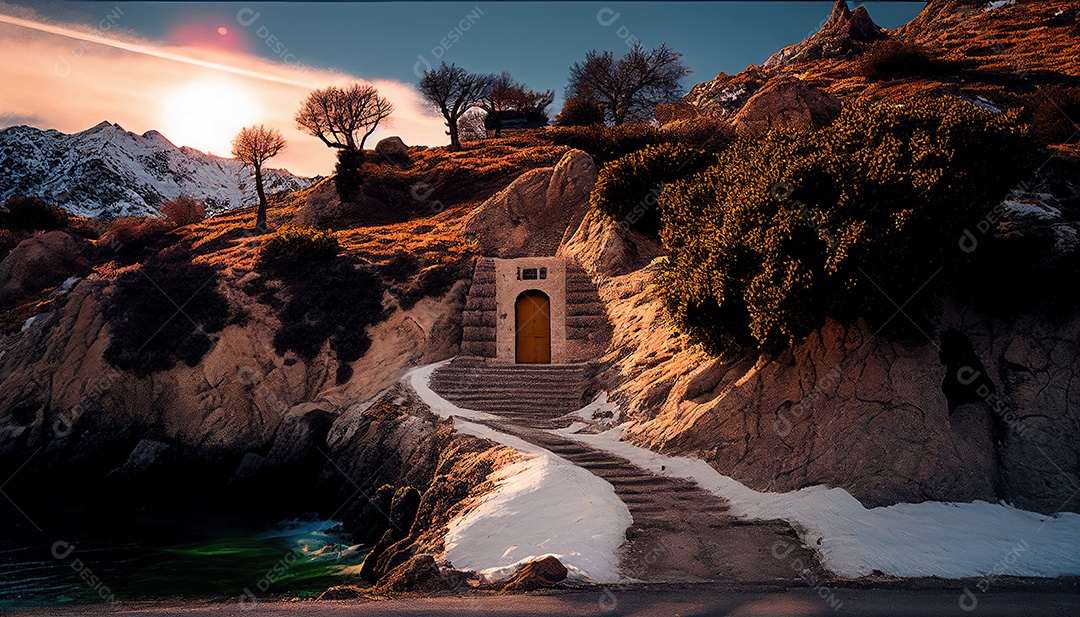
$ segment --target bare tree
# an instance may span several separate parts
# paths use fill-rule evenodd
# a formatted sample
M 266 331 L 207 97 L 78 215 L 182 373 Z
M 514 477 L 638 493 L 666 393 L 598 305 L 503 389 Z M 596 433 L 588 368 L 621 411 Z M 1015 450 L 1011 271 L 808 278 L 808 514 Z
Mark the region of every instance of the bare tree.
M 232 140 L 232 155 L 244 163 L 253 167 L 259 201 L 256 225 L 256 230 L 265 231 L 267 227 L 267 201 L 263 185 L 262 166 L 269 159 L 280 153 L 286 147 L 286 142 L 279 131 L 261 125 L 243 128 Z
M 534 122 L 547 122 L 547 109 L 554 100 L 554 92 L 550 90 L 539 94 L 514 80 L 508 72 L 489 76 L 490 84 L 478 104 L 488 113 L 486 124 L 495 131 L 494 137 L 500 137 L 504 119 L 509 116 L 517 117 Z
M 548 109 L 554 101 L 555 94 L 553 89 L 542 92 L 538 92 L 528 89 L 523 92 L 523 96 L 518 108 L 518 111 L 527 121 L 545 124 L 549 121 Z
M 566 90 L 567 98 L 579 97 L 602 105 L 609 121 L 616 125 L 628 121 L 649 121 L 655 104 L 675 102 L 681 94 L 680 80 L 690 74 L 690 70 L 682 63 L 681 55 L 663 44 L 651 51 L 646 51 L 638 43 L 625 56 L 616 60 L 611 52 L 599 53 L 595 50 L 588 52 L 584 62 L 574 63 L 571 67 L 570 78 Z
M 362 150 L 367 139 L 377 128 L 380 123 L 388 118 L 394 110 L 393 104 L 379 94 L 373 86 L 356 83 L 343 88 L 332 86 L 311 92 L 302 104 L 295 118 L 297 124 L 300 129 L 320 139 L 327 147 L 350 150 Z
M 367 139 L 394 111 L 394 105 L 379 94 L 373 86 L 356 83 L 343 88 L 332 86 L 311 92 L 302 104 L 295 118 L 298 128 L 318 138 L 329 147 L 338 149 L 335 183 L 339 197 L 344 201 L 353 200 L 360 185 L 359 168 L 363 162 L 363 148 Z
M 464 69 L 453 64 L 448 65 L 443 61 L 439 67 L 426 70 L 420 80 L 420 91 L 430 104 L 442 114 L 448 127 L 447 133 L 450 137 L 450 151 L 456 151 L 461 149 L 458 133 L 458 121 L 464 112 L 484 99 L 491 85 L 492 77 L 488 75 L 470 74 Z

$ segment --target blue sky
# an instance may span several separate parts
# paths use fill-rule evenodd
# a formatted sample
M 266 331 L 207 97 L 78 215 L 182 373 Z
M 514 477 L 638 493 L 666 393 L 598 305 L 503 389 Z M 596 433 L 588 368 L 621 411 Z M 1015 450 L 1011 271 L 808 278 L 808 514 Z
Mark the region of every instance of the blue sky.
M 231 138 L 243 127 L 261 123 L 281 130 L 289 145 L 274 163 L 302 174 L 330 173 L 334 153 L 295 126 L 294 115 L 304 97 L 313 89 L 360 79 L 371 83 L 397 107 L 391 121 L 380 126 L 372 140 L 397 134 L 409 144 L 442 145 L 447 141 L 443 120 L 416 92 L 417 69 L 444 59 L 478 73 L 507 71 L 536 90 L 556 90 L 555 113 L 559 108 L 570 66 L 593 48 L 623 54 L 637 40 L 649 49 L 665 42 L 681 54 L 693 73 L 683 81 L 687 89 L 722 72 L 734 74 L 817 31 L 832 10 L 830 2 L 708 3 L 704 2 L 558 3 L 240 3 L 58 2 L 47 0 L 11 5 L 0 3 L 0 102 L 0 126 L 23 124 L 70 133 L 84 130 L 106 119 L 136 133 L 157 129 L 174 143 L 228 157 Z M 869 4 L 870 13 L 879 24 L 893 29 L 917 15 L 921 2 Z
M 123 26 L 148 39 L 168 42 L 182 23 L 212 31 L 219 27 L 242 32 L 251 42 L 250 52 L 272 60 L 292 54 L 300 62 L 322 68 L 338 69 L 366 78 L 415 82 L 414 67 L 421 55 L 433 62 L 437 54 L 472 71 L 493 72 L 507 70 L 536 89 L 555 89 L 560 99 L 570 65 L 592 48 L 622 53 L 634 39 L 651 48 L 665 41 L 682 54 L 693 73 L 685 82 L 688 87 L 724 71 L 730 74 L 762 62 L 773 52 L 816 31 L 831 10 L 831 2 L 644 2 L 622 3 L 527 2 L 299 3 L 119 3 L 124 13 Z M 40 14 L 67 22 L 95 23 L 112 10 L 114 3 L 28 2 Z M 898 27 L 916 15 L 924 4 L 916 2 L 877 2 L 866 5 L 876 23 L 888 28 Z M 459 36 L 455 43 L 446 38 L 457 29 Z M 238 25 L 238 14 L 245 9 L 242 19 L 250 26 Z M 264 44 L 273 35 L 273 46 Z

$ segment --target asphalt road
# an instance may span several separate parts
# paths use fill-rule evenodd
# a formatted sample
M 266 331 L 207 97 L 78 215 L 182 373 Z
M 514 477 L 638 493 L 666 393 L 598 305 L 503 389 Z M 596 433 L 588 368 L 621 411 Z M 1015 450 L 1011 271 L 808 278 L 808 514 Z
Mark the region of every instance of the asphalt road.
M 550 617 L 659 616 L 682 617 L 727 616 L 793 617 L 838 615 L 918 617 L 922 616 L 969 615 L 980 617 L 1080 617 L 1080 594 L 1070 590 L 990 590 L 987 594 L 976 591 L 961 604 L 962 591 L 955 589 L 832 589 L 824 587 L 769 591 L 740 591 L 717 585 L 693 585 L 654 588 L 591 590 L 520 596 L 479 595 L 327 602 L 260 602 L 250 603 L 213 601 L 125 603 L 114 607 L 92 606 L 34 609 L 0 613 L 31 617 L 43 617 L 111 614 L 129 616 L 180 616 L 249 617 L 267 615 L 417 617 L 484 615 L 512 617 Z

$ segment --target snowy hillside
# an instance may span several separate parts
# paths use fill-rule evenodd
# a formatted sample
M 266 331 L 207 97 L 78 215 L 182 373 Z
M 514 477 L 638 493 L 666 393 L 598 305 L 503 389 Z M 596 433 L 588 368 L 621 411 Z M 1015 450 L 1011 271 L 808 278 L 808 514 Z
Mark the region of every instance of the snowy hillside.
M 126 131 L 118 125 L 103 122 L 85 131 L 69 135 L 53 130 L 42 130 L 26 126 L 8 127 L 0 132 L 0 201 L 16 195 L 34 195 L 80 216 L 107 219 L 119 216 L 158 215 L 157 207 L 164 201 L 185 195 L 206 201 L 208 213 L 257 203 L 253 173 L 237 161 L 208 155 L 188 147 L 177 148 L 156 130 L 140 135 Z M 296 177 L 284 170 L 267 170 L 264 174 L 267 193 L 304 188 L 311 183 L 311 179 Z

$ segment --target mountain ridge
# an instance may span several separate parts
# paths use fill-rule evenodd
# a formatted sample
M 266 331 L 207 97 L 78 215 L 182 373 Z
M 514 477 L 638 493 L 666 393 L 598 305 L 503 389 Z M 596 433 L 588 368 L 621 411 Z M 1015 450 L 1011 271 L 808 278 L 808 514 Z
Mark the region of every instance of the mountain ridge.
M 43 129 L 22 125 L 0 129 L 0 166 L 8 171 L 0 180 L 0 201 L 16 196 L 37 196 L 74 214 L 88 218 L 109 219 L 121 216 L 161 216 L 159 208 L 166 201 L 185 195 L 206 201 L 208 213 L 213 214 L 255 203 L 257 199 L 253 173 L 239 161 L 208 154 L 187 146 L 176 146 L 160 132 L 152 129 L 140 135 L 126 130 L 118 124 L 105 120 L 83 131 L 69 134 L 53 129 Z M 298 177 L 283 169 L 267 169 L 264 174 L 266 191 L 271 193 L 301 189 L 311 185 L 315 179 Z

